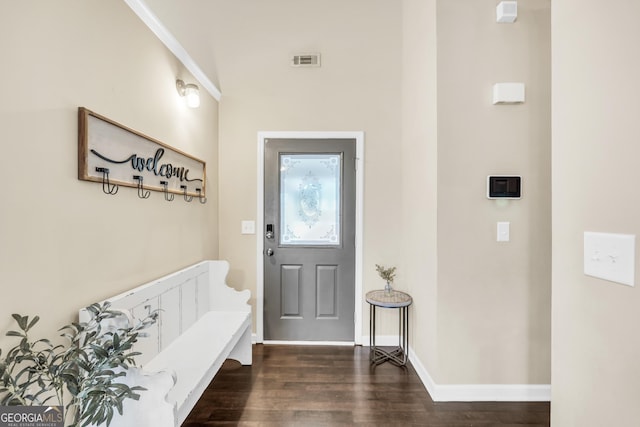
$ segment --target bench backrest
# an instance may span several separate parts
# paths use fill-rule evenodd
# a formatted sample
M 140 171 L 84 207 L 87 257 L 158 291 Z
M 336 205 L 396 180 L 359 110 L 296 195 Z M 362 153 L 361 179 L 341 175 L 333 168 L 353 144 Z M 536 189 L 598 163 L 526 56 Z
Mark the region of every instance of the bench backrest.
M 217 260 L 215 261 L 204 261 L 137 287 L 131 290 L 107 299 L 112 304 L 112 308 L 122 310 L 134 321 L 143 318 L 151 311 L 160 310 L 158 322 L 139 336 L 135 349 L 143 354 L 137 358 L 137 363 L 143 366 L 193 324 L 205 313 L 210 310 L 223 311 L 237 311 L 250 312 L 251 308 L 247 303 L 251 293 L 247 290 L 239 292 L 226 285 L 226 277 L 230 267 L 227 261 Z M 80 312 L 80 321 L 86 321 L 89 315 L 83 308 Z

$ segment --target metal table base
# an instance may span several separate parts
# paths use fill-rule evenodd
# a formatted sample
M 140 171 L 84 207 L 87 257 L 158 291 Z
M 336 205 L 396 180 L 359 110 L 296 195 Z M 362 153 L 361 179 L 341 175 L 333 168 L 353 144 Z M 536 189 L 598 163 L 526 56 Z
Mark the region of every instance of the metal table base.
M 412 303 L 412 299 L 408 294 L 401 292 L 392 290 L 391 292 L 379 291 L 372 291 L 367 294 L 366 299 L 370 306 L 370 364 L 378 365 L 387 361 L 397 366 L 405 366 L 408 359 L 409 329 L 409 307 Z M 390 349 L 384 349 L 376 344 L 376 307 L 387 308 L 397 308 L 399 316 L 398 329 L 398 346 Z

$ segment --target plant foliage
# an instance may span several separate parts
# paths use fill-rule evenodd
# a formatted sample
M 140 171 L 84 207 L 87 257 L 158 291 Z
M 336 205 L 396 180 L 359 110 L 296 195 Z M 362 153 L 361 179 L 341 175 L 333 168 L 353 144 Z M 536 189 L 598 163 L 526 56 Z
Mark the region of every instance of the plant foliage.
M 135 325 L 122 328 L 109 328 L 102 321 L 124 315 L 120 311 L 110 310 L 109 302 L 86 307 L 92 318 L 88 322 L 72 323 L 61 328 L 61 336 L 66 340 L 66 344 L 53 345 L 48 339 L 32 339 L 31 331 L 41 318 L 12 314 L 19 330 L 7 332 L 7 336 L 19 338 L 19 343 L 7 351 L 5 356 L 0 349 L 0 406 L 27 405 L 65 405 L 66 424 L 73 427 L 104 424 L 109 425 L 116 411 L 122 415 L 124 399 L 138 400 L 140 396 L 137 392 L 145 389 L 137 386 L 131 387 L 118 381 L 119 377 L 124 377 L 128 368 L 135 365 L 135 356 L 141 354 L 133 350 L 133 345 L 137 340 L 139 332 L 155 323 L 159 314 L 154 311 Z
M 386 268 L 384 266 L 376 264 L 376 270 L 381 278 L 385 280 L 386 282 L 393 283 L 395 277 L 396 267 L 392 267 Z

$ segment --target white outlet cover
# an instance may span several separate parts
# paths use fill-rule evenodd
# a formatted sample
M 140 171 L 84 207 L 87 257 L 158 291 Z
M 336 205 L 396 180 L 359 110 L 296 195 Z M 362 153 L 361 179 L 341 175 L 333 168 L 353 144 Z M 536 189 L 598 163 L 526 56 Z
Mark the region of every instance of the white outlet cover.
M 594 277 L 630 286 L 634 286 L 635 282 L 635 235 L 592 232 L 584 232 L 584 274 Z

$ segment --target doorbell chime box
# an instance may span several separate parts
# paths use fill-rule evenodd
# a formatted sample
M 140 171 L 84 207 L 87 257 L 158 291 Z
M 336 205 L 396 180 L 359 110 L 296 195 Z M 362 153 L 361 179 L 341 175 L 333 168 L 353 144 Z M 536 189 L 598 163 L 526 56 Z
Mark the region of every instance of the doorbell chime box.
M 521 176 L 513 176 L 496 175 L 487 177 L 487 199 L 521 199 Z

